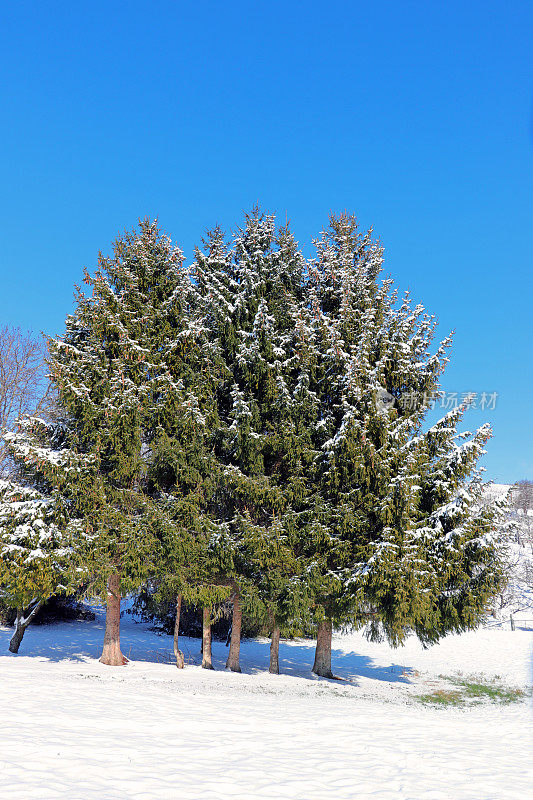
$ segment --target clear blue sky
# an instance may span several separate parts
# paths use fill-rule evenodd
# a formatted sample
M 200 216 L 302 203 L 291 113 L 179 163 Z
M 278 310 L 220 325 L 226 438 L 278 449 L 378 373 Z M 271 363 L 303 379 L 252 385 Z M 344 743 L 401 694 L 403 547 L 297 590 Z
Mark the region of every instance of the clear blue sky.
M 495 410 L 471 411 L 471 427 L 490 420 L 495 434 L 485 461 L 487 477 L 506 482 L 533 476 L 532 463 L 531 291 L 533 198 L 532 102 L 533 96 L 533 3 L 527 2 L 320 2 L 99 2 L 3 2 L 0 38 L 1 177 L 0 322 L 53 333 L 60 333 L 84 265 L 93 270 L 99 248 L 105 250 L 120 229 L 133 226 L 139 216 L 154 215 L 189 255 L 204 229 L 217 222 L 231 229 L 255 201 L 289 219 L 302 246 L 325 224 L 329 210 L 355 211 L 364 227 L 372 226 L 386 248 L 386 269 L 440 320 L 442 333 L 457 329 L 453 358 L 443 384 L 451 391 L 499 392 Z

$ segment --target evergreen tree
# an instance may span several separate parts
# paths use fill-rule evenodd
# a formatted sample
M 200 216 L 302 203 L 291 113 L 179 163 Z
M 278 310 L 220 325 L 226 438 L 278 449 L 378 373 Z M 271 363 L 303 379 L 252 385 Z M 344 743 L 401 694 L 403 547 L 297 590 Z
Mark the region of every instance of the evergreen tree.
M 227 668 L 238 671 L 242 612 L 264 620 L 272 630 L 271 671 L 277 672 L 280 629 L 318 625 L 315 673 L 330 677 L 332 625 L 369 625 L 369 634 L 398 644 L 412 630 L 427 644 L 450 631 L 475 626 L 500 579 L 493 511 L 480 503 L 480 476 L 476 465 L 491 431 L 486 425 L 472 434 L 458 432 L 468 401 L 429 428 L 425 421 L 448 358 L 449 338 L 431 351 L 436 321 L 406 295 L 399 299 L 390 279 L 381 280 L 383 251 L 349 214 L 331 217 L 330 226 L 316 242 L 317 258 L 305 261 L 287 226 L 276 230 L 274 217 L 254 208 L 228 245 L 220 228 L 209 232 L 188 275 L 181 254 L 150 220 L 116 240 L 111 258 L 100 257 L 96 274 L 84 276 L 92 294 L 79 292 L 63 338 L 50 340 L 50 370 L 64 418 L 61 427 L 30 420 L 11 441 L 14 458 L 20 462 L 24 503 L 17 508 L 17 487 L 4 485 L 2 550 L 17 564 L 19 586 L 40 545 L 39 530 L 51 553 L 26 594 L 16 595 L 22 609 L 61 581 L 48 578 L 56 569 L 76 581 L 75 562 L 92 578 L 92 589 L 108 597 L 103 663 L 124 664 L 119 641 L 120 597 L 149 578 L 176 596 L 175 660 L 183 667 L 177 634 L 182 598 L 203 607 L 203 667 L 211 668 L 211 623 L 221 602 L 232 597 L 233 624 Z
M 84 573 L 79 560 L 79 549 L 87 544 L 85 530 L 81 517 L 76 512 L 76 484 L 87 477 L 92 464 L 70 448 L 70 432 L 66 420 L 26 419 L 18 420 L 17 430 L 6 433 L 5 438 L 13 467 L 11 480 L 0 481 L 0 591 L 6 604 L 16 609 L 15 631 L 8 648 L 14 653 L 18 652 L 25 631 L 45 601 L 59 592 L 72 592 L 81 581 Z M 62 478 L 60 490 L 57 484 L 59 474 Z
M 211 545 L 219 529 L 217 516 L 212 513 L 214 496 L 218 485 L 219 464 L 213 453 L 213 441 L 219 426 L 215 396 L 219 365 L 206 336 L 198 288 L 181 266 L 160 301 L 157 310 L 151 312 L 144 347 L 150 351 L 150 378 L 156 378 L 145 402 L 143 448 L 146 471 L 144 490 L 150 501 L 150 516 L 153 534 L 157 539 L 156 559 L 152 558 L 152 576 L 158 581 L 160 594 L 173 593 L 176 599 L 175 646 L 177 667 L 184 667 L 184 660 L 178 645 L 179 619 L 182 601 L 200 605 L 203 609 L 205 647 L 203 651 L 204 666 L 210 667 L 210 628 L 213 609 L 228 596 L 230 589 L 220 578 L 217 558 Z M 165 247 L 170 253 L 170 243 L 165 239 Z M 157 274 L 153 282 L 157 287 Z
M 298 615 L 302 624 L 311 613 L 319 629 L 314 671 L 331 676 L 331 634 L 333 624 L 368 624 L 371 636 L 385 635 L 396 645 L 413 629 L 424 642 L 434 641 L 445 632 L 475 625 L 499 579 L 497 547 L 492 535 L 491 513 L 479 512 L 477 463 L 490 432 L 486 426 L 471 435 L 457 433 L 465 405 L 425 432 L 422 427 L 448 359 L 449 338 L 430 353 L 436 323 L 420 305 L 413 308 L 408 294 L 400 302 L 390 279 L 380 281 L 383 252 L 368 233 L 360 234 L 353 216 L 332 217 L 329 230 L 316 242 L 318 258 L 305 263 L 287 229 L 275 234 L 274 218 L 254 209 L 228 250 L 218 229 L 211 235 L 205 255 L 197 254 L 196 275 L 208 305 L 207 318 L 213 350 L 223 362 L 218 397 L 221 428 L 218 458 L 226 464 L 224 502 L 220 508 L 227 525 L 217 544 L 225 547 L 229 573 L 247 587 L 250 603 L 288 621 Z M 442 541 L 454 541 L 448 560 Z
M 92 578 L 91 591 L 107 596 L 106 627 L 102 663 L 119 665 L 126 662 L 119 648 L 120 594 L 135 589 L 161 567 L 162 550 L 161 537 L 162 517 L 148 471 L 160 457 L 167 429 L 174 430 L 177 418 L 201 418 L 197 400 L 184 378 L 192 369 L 190 364 L 182 368 L 182 357 L 189 345 L 188 305 L 191 285 L 183 266 L 183 256 L 158 229 L 156 224 L 144 219 L 137 230 L 117 238 L 110 259 L 101 255 L 95 275 L 85 274 L 85 282 L 92 291 L 88 296 L 78 289 L 74 314 L 67 318 L 65 336 L 49 340 L 51 376 L 72 429 L 71 448 L 92 463 L 90 480 L 79 483 L 76 493 L 76 511 L 82 518 L 91 538 L 81 557 Z M 60 464 L 56 465 L 55 488 L 60 492 L 69 483 Z M 43 458 L 50 461 L 53 454 L 43 452 Z
M 217 397 L 220 430 L 214 448 L 222 467 L 214 510 L 223 523 L 213 547 L 221 559 L 221 581 L 225 575 L 232 588 L 234 607 L 231 644 L 227 667 L 239 670 L 238 654 L 241 610 L 243 605 L 248 614 L 261 618 L 276 632 L 272 663 L 277 665 L 277 643 L 279 639 L 279 624 L 302 614 L 301 584 L 294 584 L 293 576 L 299 565 L 291 546 L 290 536 L 294 537 L 294 516 L 291 505 L 300 495 L 305 468 L 301 461 L 292 413 L 294 380 L 291 358 L 295 340 L 294 317 L 298 304 L 303 301 L 303 278 L 305 262 L 288 228 L 276 232 L 274 217 L 255 208 L 246 218 L 244 228 L 236 232 L 230 249 L 220 229 L 209 232 L 203 251 L 197 250 L 193 271 L 205 304 L 204 319 L 214 363 L 220 364 Z
M 491 535 L 491 517 L 478 509 L 476 464 L 491 431 L 485 426 L 473 434 L 458 434 L 458 425 L 466 407 L 460 407 L 424 433 L 423 424 L 445 367 L 450 340 L 444 340 L 433 354 L 429 350 L 436 324 L 420 305 L 413 308 L 408 294 L 399 302 L 390 280 L 379 281 L 383 250 L 371 240 L 371 233 L 361 234 L 352 215 L 332 216 L 330 228 L 316 243 L 318 256 L 309 267 L 309 304 L 302 314 L 310 353 L 302 364 L 311 376 L 307 389 L 308 407 L 316 409 L 312 429 L 313 462 L 308 523 L 301 531 L 315 601 L 319 632 L 314 671 L 331 676 L 331 623 L 359 625 L 371 621 L 370 635 L 384 634 L 396 645 L 413 629 L 424 642 L 434 641 L 449 630 L 462 630 L 477 624 L 499 579 L 496 543 Z

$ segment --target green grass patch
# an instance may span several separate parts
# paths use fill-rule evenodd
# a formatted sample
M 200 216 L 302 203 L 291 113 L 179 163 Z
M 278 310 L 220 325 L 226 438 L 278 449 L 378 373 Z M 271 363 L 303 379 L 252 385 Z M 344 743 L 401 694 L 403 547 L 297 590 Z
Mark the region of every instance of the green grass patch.
M 420 695 L 416 698 L 422 703 L 440 706 L 456 706 L 464 704 L 464 698 L 461 692 L 453 690 L 440 689 L 430 694 L 424 695 Z
M 465 706 L 488 702 L 499 704 L 508 704 L 521 701 L 527 696 L 527 692 L 522 689 L 505 686 L 494 681 L 489 682 L 477 680 L 473 681 L 445 676 L 438 676 L 450 682 L 453 687 L 439 689 L 430 694 L 420 695 L 416 699 L 425 704 L 439 706 Z

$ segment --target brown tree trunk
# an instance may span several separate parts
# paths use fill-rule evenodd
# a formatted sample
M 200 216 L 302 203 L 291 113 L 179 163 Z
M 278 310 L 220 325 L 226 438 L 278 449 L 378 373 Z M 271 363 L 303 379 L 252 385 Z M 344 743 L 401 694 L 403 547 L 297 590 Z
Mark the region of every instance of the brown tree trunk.
M 274 623 L 272 634 L 270 649 L 270 655 L 269 672 L 273 674 L 279 674 L 279 651 L 280 629 L 278 625 Z
M 233 605 L 232 624 L 229 654 L 226 663 L 226 669 L 236 672 L 241 672 L 239 660 L 240 654 L 241 627 L 242 621 L 242 610 L 240 600 L 240 595 L 237 588 L 233 598 Z
M 182 595 L 180 594 L 177 599 L 176 606 L 176 615 L 174 631 L 174 652 L 176 660 L 176 664 L 177 668 L 182 669 L 184 668 L 184 657 L 182 652 L 179 648 L 179 634 L 180 616 L 182 599 Z
M 21 626 L 16 627 L 12 637 L 9 643 L 9 651 L 15 654 L 18 653 L 19 648 L 23 638 L 25 630 L 25 628 Z
M 202 668 L 207 669 L 213 669 L 211 654 L 211 612 L 210 608 L 205 608 L 204 606 L 203 613 L 202 647 Z
M 15 629 L 12 637 L 9 644 L 9 651 L 16 654 L 18 651 L 24 635 L 26 627 L 22 625 L 23 613 L 23 609 L 17 609 L 17 612 L 15 624 Z
M 18 651 L 26 630 L 30 623 L 41 607 L 43 601 L 38 601 L 26 618 L 24 618 L 24 608 L 17 608 L 15 623 L 15 629 L 9 644 L 9 651 L 16 654 Z
M 327 619 L 318 624 L 317 637 L 317 641 L 313 671 L 317 675 L 323 677 L 330 678 L 334 677 L 331 670 L 331 652 L 332 630 L 332 619 Z
M 120 591 L 120 577 L 118 573 L 112 573 L 108 579 L 107 594 L 106 623 L 103 648 L 102 654 L 100 658 L 100 662 L 106 665 L 116 666 L 128 664 L 128 659 L 121 653 L 120 644 L 120 604 L 121 600 Z

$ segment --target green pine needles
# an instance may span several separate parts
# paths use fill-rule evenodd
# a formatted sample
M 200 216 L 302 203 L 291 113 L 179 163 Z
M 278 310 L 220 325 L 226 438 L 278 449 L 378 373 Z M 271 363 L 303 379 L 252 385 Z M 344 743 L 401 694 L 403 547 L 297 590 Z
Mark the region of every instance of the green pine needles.
M 56 420 L 25 420 L 7 437 L 18 472 L 15 482 L 2 484 L 0 514 L 1 586 L 22 610 L 66 586 L 83 585 L 109 600 L 103 663 L 124 663 L 117 634 L 120 593 L 135 591 L 148 582 L 177 598 L 176 651 L 181 598 L 204 607 L 204 662 L 210 667 L 210 625 L 221 602 L 233 602 L 233 628 L 228 666 L 237 670 L 241 614 L 252 616 L 273 633 L 271 671 L 277 671 L 279 633 L 318 627 L 315 673 L 331 676 L 331 627 L 366 625 L 370 636 L 385 637 L 397 645 L 413 630 L 425 644 L 477 625 L 501 581 L 499 546 L 495 530 L 496 509 L 480 504 L 481 481 L 477 464 L 491 431 L 486 425 L 471 434 L 458 432 L 468 401 L 431 427 L 424 423 L 449 357 L 450 338 L 432 347 L 436 320 L 382 277 L 383 249 L 348 214 L 336 215 L 315 242 L 316 257 L 305 259 L 288 226 L 276 228 L 274 217 L 255 207 L 229 241 L 219 227 L 208 232 L 187 270 L 181 251 L 149 219 L 116 240 L 111 257 L 101 256 L 95 275 L 86 274 L 87 294 L 77 289 L 75 313 L 67 318 L 65 335 L 49 340 L 49 368 L 57 394 Z

